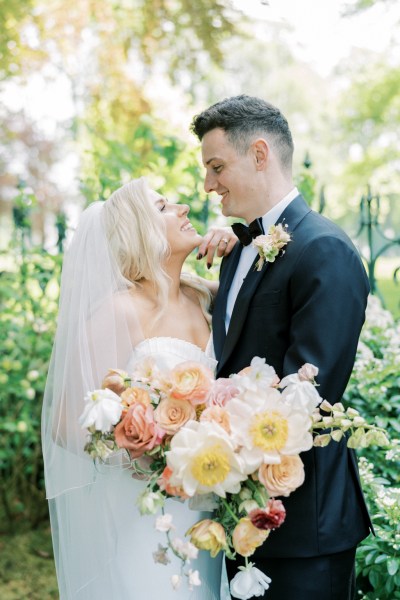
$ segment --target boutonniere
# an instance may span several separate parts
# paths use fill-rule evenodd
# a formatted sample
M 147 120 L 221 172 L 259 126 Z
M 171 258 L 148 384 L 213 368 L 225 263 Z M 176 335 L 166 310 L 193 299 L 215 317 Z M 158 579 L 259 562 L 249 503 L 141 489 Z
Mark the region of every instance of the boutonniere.
M 279 254 L 283 255 L 285 251 L 283 249 L 292 239 L 290 234 L 287 230 L 288 225 L 277 224 L 270 226 L 266 235 L 259 235 L 253 240 L 252 244 L 258 251 L 260 257 L 256 264 L 257 271 L 261 271 L 265 262 L 274 262 L 276 258 Z

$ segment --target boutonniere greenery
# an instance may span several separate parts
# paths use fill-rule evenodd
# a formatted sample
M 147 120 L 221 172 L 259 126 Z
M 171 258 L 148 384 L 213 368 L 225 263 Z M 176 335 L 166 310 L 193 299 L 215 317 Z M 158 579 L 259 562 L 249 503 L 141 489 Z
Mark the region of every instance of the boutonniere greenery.
M 282 249 L 292 240 L 290 233 L 287 231 L 288 225 L 278 224 L 270 226 L 266 235 L 259 235 L 253 240 L 252 244 L 258 251 L 260 257 L 256 264 L 257 271 L 261 271 L 266 261 L 267 262 L 274 262 L 277 256 L 282 255 L 286 252 Z

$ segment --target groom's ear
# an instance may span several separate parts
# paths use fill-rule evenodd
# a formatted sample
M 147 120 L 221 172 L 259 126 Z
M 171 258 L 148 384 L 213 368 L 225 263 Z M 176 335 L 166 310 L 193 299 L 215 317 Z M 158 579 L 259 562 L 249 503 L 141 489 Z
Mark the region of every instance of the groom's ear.
M 259 138 L 254 141 L 252 145 L 252 149 L 254 157 L 257 171 L 261 171 L 265 169 L 270 155 L 270 149 L 267 142 L 264 138 Z

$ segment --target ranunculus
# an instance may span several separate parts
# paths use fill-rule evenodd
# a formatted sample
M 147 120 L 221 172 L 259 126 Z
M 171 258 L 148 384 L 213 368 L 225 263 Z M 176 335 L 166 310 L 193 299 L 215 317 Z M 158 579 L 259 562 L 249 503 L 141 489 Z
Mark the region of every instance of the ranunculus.
M 269 530 L 265 530 L 259 529 L 253 525 L 249 517 L 242 517 L 232 533 L 232 543 L 236 552 L 238 552 L 241 556 L 248 557 L 253 554 L 257 547 L 261 546 L 267 538 L 269 534 Z
M 143 455 L 146 451 L 150 450 L 160 443 L 165 432 L 154 422 L 154 411 L 151 405 L 146 406 L 140 402 L 131 405 L 128 409 L 125 415 L 115 428 L 114 433 L 115 439 L 118 447 L 127 449 L 132 458 L 137 458 Z
M 175 398 L 188 400 L 195 405 L 204 403 L 213 380 L 213 374 L 209 369 L 200 363 L 188 361 L 179 364 L 171 370 L 170 381 L 171 386 L 170 395 Z
M 213 558 L 222 550 L 226 547 L 226 536 L 224 528 L 218 523 L 210 519 L 205 519 L 195 524 L 187 531 L 185 535 L 191 535 L 191 541 L 199 550 L 208 550 Z
M 257 529 L 264 530 L 272 530 L 281 526 L 285 519 L 286 515 L 286 511 L 283 503 L 279 500 L 270 499 L 265 509 L 258 508 L 250 512 L 249 515 L 251 522 Z
M 196 418 L 196 412 L 194 407 L 189 401 L 182 399 L 178 399 L 170 397 L 162 399 L 155 410 L 154 417 L 156 421 L 163 430 L 170 434 L 174 434 L 188 421 Z
M 268 590 L 271 579 L 258 569 L 251 563 L 246 567 L 239 567 L 239 571 L 232 580 L 230 584 L 230 591 L 232 596 L 240 600 L 248 600 L 254 597 L 264 596 L 266 590 Z
M 148 391 L 142 388 L 138 387 L 128 387 L 121 395 L 121 400 L 124 406 L 128 407 L 136 403 L 141 403 L 145 406 L 149 406 L 151 403 L 151 399 Z
M 259 481 L 264 485 L 269 495 L 273 497 L 278 496 L 287 496 L 304 483 L 305 476 L 303 463 L 301 459 L 298 455 L 292 456 L 288 456 L 282 455 L 280 464 L 262 464 L 259 469 L 258 474 Z
M 122 413 L 122 407 L 120 397 L 109 389 L 89 391 L 85 397 L 85 405 L 84 410 L 78 421 L 84 429 L 94 426 L 96 430 L 98 430 L 104 433 L 110 431 L 111 427 L 119 421 Z
M 112 390 L 115 394 L 121 395 L 126 388 L 125 380 L 129 379 L 128 375 L 125 371 L 118 369 L 109 369 L 108 373 L 102 382 L 102 388 L 104 389 L 106 388 Z
M 218 406 L 223 407 L 233 397 L 237 396 L 239 392 L 238 388 L 233 382 L 231 378 L 219 378 L 213 382 L 208 394 L 207 401 L 207 406 Z
M 170 483 L 170 479 L 172 475 L 172 470 L 167 465 L 157 482 L 161 490 L 167 493 L 172 496 L 180 497 L 181 498 L 186 499 L 189 498 L 181 486 L 172 486 Z
M 219 406 L 211 406 L 202 412 L 200 417 L 200 421 L 214 422 L 221 426 L 229 435 L 230 431 L 230 425 L 229 416 L 226 410 Z

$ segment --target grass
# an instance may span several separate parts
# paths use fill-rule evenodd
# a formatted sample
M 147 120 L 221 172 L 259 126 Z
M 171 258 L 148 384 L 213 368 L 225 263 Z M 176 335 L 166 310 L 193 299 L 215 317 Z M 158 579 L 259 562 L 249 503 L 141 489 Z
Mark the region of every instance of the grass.
M 55 600 L 59 598 L 52 551 L 50 528 L 48 523 L 44 523 L 38 529 L 14 534 L 1 534 L 0 539 L 0 600 Z

